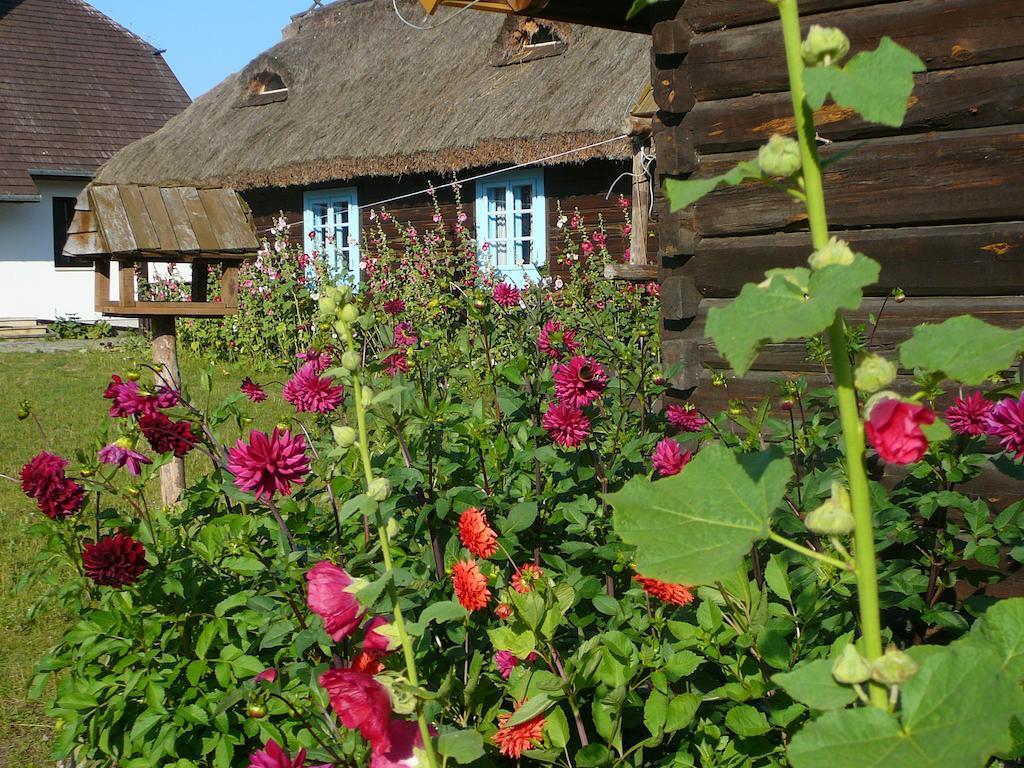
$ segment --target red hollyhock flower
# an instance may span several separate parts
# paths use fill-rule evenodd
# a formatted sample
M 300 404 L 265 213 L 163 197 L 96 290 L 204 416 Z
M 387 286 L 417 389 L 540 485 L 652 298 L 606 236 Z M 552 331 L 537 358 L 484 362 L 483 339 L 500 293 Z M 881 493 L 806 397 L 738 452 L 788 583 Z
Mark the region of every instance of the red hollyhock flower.
M 503 755 L 517 759 L 521 757 L 524 751 L 541 745 L 544 739 L 543 732 L 545 721 L 544 717 L 540 715 L 517 725 L 509 726 L 508 722 L 513 714 L 505 714 L 498 717 L 499 728 L 493 736 L 492 741 Z M 516 705 L 517 711 L 525 701 Z
M 417 768 L 420 764 L 415 751 L 424 749 L 424 742 L 418 723 L 414 721 L 398 720 L 392 720 L 389 726 L 390 747 L 385 751 L 374 751 L 371 758 L 370 768 Z M 430 731 L 432 735 L 436 735 L 437 731 L 431 726 Z
M 309 471 L 310 463 L 305 451 L 307 445 L 303 435 L 292 436 L 288 430 L 282 432 L 275 428 L 270 436 L 260 431 L 251 431 L 249 444 L 239 439 L 229 453 L 229 469 L 235 476 L 235 483 L 241 490 L 254 493 L 257 499 L 270 501 L 276 492 L 286 496 L 291 494 L 293 484 L 301 485 L 305 474 Z
M 285 385 L 283 391 L 284 399 L 293 405 L 297 412 L 311 412 L 324 414 L 334 411 L 344 398 L 344 387 L 334 386 L 332 377 L 320 377 L 314 363 L 305 363 Z
M 385 654 L 391 652 L 397 644 L 397 640 L 379 632 L 378 629 L 389 624 L 388 618 L 381 616 L 376 616 L 364 625 L 364 636 L 362 647 L 364 651 Z
M 476 557 L 486 559 L 495 554 L 498 548 L 496 532 L 489 525 L 486 515 L 479 508 L 471 507 L 462 512 L 459 522 L 459 533 L 462 544 Z
M 419 338 L 412 333 L 412 325 L 408 322 L 401 322 L 396 324 L 393 333 L 393 347 L 403 347 L 414 346 L 417 342 Z
M 395 350 L 384 359 L 381 363 L 386 373 L 391 376 L 395 376 L 401 373 L 406 373 L 410 370 L 407 355 L 405 350 Z
M 309 608 L 323 619 L 325 629 L 335 642 L 351 635 L 359 625 L 365 611 L 349 588 L 355 582 L 343 568 L 323 559 L 306 573 L 308 587 L 307 604 Z
M 405 302 L 401 299 L 394 299 L 383 302 L 383 310 L 390 315 L 397 315 L 403 312 L 406 307 Z
M 271 684 L 276 681 L 278 674 L 277 670 L 274 668 L 267 668 L 253 677 L 253 682 L 257 683 L 266 682 Z
M 255 403 L 259 403 L 265 401 L 268 397 L 265 391 L 260 385 L 256 383 L 249 377 L 245 377 L 242 382 L 239 390 L 244 393 L 249 400 Z
M 494 286 L 492 295 L 495 302 L 502 307 L 508 309 L 519 305 L 521 301 L 521 294 L 518 288 L 510 284 L 502 282 Z
M 988 421 L 995 404 L 985 399 L 981 392 L 976 391 L 966 398 L 957 398 L 951 406 L 946 411 L 947 420 L 951 429 L 959 434 L 975 436 L 985 434 L 988 425 Z
M 85 497 L 84 488 L 76 482 L 66 477 L 64 470 L 68 462 L 61 457 L 47 452 L 41 452 L 22 467 L 20 475 L 21 486 L 26 495 L 35 500 L 40 510 L 50 518 L 56 520 L 63 520 L 75 513 L 84 505 Z
M 576 447 L 586 440 L 590 434 L 590 422 L 581 409 L 558 402 L 551 405 L 545 413 L 542 419 L 542 425 L 557 445 L 569 448 Z
M 871 409 L 865 425 L 866 436 L 881 458 L 888 462 L 898 464 L 909 464 L 919 461 L 928 450 L 928 442 L 920 427 L 935 422 L 935 414 L 925 406 L 914 403 L 905 402 L 894 397 L 883 397 Z
M 389 728 L 391 720 L 391 703 L 387 689 L 370 675 L 350 668 L 330 669 L 319 677 L 320 685 L 327 691 L 332 707 L 344 726 L 350 729 L 358 729 L 364 739 L 371 744 L 374 753 L 386 753 L 391 747 Z
M 118 587 L 134 583 L 148 566 L 145 559 L 145 550 L 142 543 L 119 531 L 116 535 L 103 537 L 93 543 L 86 544 L 83 553 L 83 564 L 86 575 L 99 585 Z
M 670 424 L 680 430 L 686 432 L 697 432 L 708 423 L 691 403 L 686 403 L 681 405 L 677 404 L 669 405 L 666 410 L 666 415 Z
M 139 420 L 141 430 L 155 452 L 162 454 L 167 453 L 173 453 L 177 458 L 182 458 L 198 443 L 198 437 L 193 433 L 190 422 L 184 421 L 173 421 L 162 413 L 143 414 Z
M 693 602 L 694 596 L 689 587 L 679 584 L 670 583 L 651 578 L 635 575 L 634 578 L 647 594 L 664 602 L 681 606 L 685 606 Z
M 517 592 L 525 594 L 533 590 L 535 582 L 542 578 L 544 573 L 543 569 L 539 566 L 532 563 L 528 563 L 521 566 L 513 575 L 511 580 L 512 586 Z
M 555 363 L 552 367 L 556 394 L 559 400 L 568 406 L 581 408 L 593 402 L 603 393 L 607 385 L 608 378 L 602 366 L 594 358 L 576 355 L 566 364 Z
M 671 438 L 665 438 L 658 443 L 651 457 L 652 463 L 654 467 L 662 477 L 677 475 L 685 465 L 692 459 L 693 455 L 691 451 L 683 451 L 678 442 Z
M 458 601 L 467 611 L 473 611 L 485 608 L 491 596 L 487 579 L 481 571 L 476 561 L 460 561 L 455 564 L 452 577 L 455 594 Z
M 1000 401 L 994 408 L 988 419 L 988 434 L 999 438 L 1001 446 L 1008 452 L 1014 454 L 1016 459 L 1024 459 L 1024 394 L 1018 399 L 1011 398 Z
M 273 739 L 266 742 L 264 749 L 257 751 L 250 756 L 249 768 L 301 768 L 305 765 L 306 749 L 301 749 L 293 760 Z
M 540 331 L 537 344 L 540 351 L 550 358 L 558 360 L 562 359 L 565 354 L 574 354 L 579 345 L 575 338 L 575 330 L 565 328 L 557 321 L 553 320 L 547 322 Z

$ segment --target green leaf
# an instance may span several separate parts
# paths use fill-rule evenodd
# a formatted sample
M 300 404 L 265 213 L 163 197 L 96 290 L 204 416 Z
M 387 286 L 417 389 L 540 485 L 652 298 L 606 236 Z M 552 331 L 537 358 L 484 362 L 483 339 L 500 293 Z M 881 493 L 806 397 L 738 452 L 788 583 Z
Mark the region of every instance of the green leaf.
M 655 481 L 640 477 L 633 478 L 618 492 L 607 496 L 614 509 L 614 528 L 626 543 L 637 546 L 637 571 L 646 576 L 689 585 L 708 584 L 730 577 L 746 556 L 754 542 L 767 536 L 770 516 L 782 499 L 792 472 L 791 463 L 776 450 L 738 456 L 723 445 L 714 444 L 704 448 L 678 475 Z
M 704 658 L 689 650 L 681 650 L 672 653 L 665 666 L 665 672 L 671 680 L 675 681 L 681 678 L 690 676 L 700 665 L 704 660 Z
M 999 601 L 989 608 L 972 629 L 972 636 L 981 636 L 1003 659 L 1003 665 L 1009 675 L 1018 679 L 1024 676 L 1024 599 L 1017 598 Z
M 634 2 L 627 14 L 626 19 L 628 20 L 633 18 L 651 5 L 665 0 L 634 0 Z
M 657 736 L 664 728 L 667 716 L 669 703 L 668 697 L 664 693 L 654 690 L 649 693 L 644 704 L 644 714 L 643 719 L 646 726 L 651 734 Z
M 504 520 L 499 520 L 499 525 L 504 535 L 515 533 L 528 529 L 534 522 L 537 516 L 538 511 L 537 502 L 520 502 L 511 507 L 507 516 Z
M 783 558 L 778 554 L 772 554 L 764 571 L 764 579 L 771 591 L 787 602 L 791 602 L 792 598 L 787 569 L 787 565 Z
M 888 37 L 883 37 L 875 51 L 859 53 L 850 59 L 845 66 L 812 67 L 805 70 L 803 78 L 808 102 L 813 109 L 821 108 L 829 94 L 837 105 L 856 110 L 867 121 L 895 127 L 902 125 L 908 106 L 908 100 L 914 88 L 914 73 L 926 71 L 921 59 Z
M 265 570 L 264 563 L 253 557 L 236 556 L 225 558 L 222 563 L 223 567 L 234 572 L 244 576 L 253 576 L 258 574 Z
M 743 737 L 752 737 L 761 735 L 768 732 L 771 728 L 764 713 L 750 705 L 739 705 L 729 709 L 725 721 L 727 727 L 737 735 Z
M 442 601 L 432 603 L 422 611 L 418 619 L 419 623 L 426 625 L 433 621 L 443 624 L 452 621 L 465 619 L 468 613 L 460 604 L 454 601 Z
M 833 265 L 813 272 L 804 268 L 770 270 L 761 284 L 746 284 L 737 298 L 726 307 L 709 309 L 707 332 L 738 375 L 746 374 L 761 344 L 767 342 L 781 342 L 815 335 L 830 326 L 838 309 L 856 309 L 862 301 L 862 288 L 877 281 L 880 268 L 877 262 L 861 254 L 857 254 L 850 265 Z
M 608 748 L 601 744 L 591 744 L 577 751 L 575 758 L 575 763 L 578 768 L 600 768 L 611 763 L 612 756 Z
M 665 180 L 664 186 L 665 194 L 670 204 L 672 212 L 687 207 L 711 192 L 720 185 L 736 186 L 748 180 L 764 178 L 762 172 L 756 161 L 750 160 L 739 164 L 726 173 L 711 178 L 682 180 L 669 178 Z
M 560 750 L 564 748 L 568 743 L 570 735 L 568 719 L 561 707 L 554 707 L 545 717 L 545 725 L 544 730 L 547 737 L 553 747 Z
M 515 726 L 526 722 L 546 712 L 553 704 L 549 696 L 542 693 L 531 698 L 513 713 L 512 717 L 506 722 L 506 726 Z
M 1024 329 L 1011 330 L 994 327 L 968 314 L 949 319 L 939 325 L 925 324 L 916 327 L 912 337 L 901 345 L 901 359 L 904 366 L 910 368 L 920 368 L 930 372 L 942 372 L 949 378 L 971 386 L 981 384 L 991 375 L 1011 367 L 1024 348 Z
M 787 673 L 779 673 L 772 676 L 772 681 L 784 690 L 789 696 L 813 709 L 828 710 L 843 708 L 856 700 L 856 693 L 852 687 L 841 685 L 832 677 L 832 661 L 828 659 L 820 659 L 802 664 Z
M 665 731 L 670 733 L 688 726 L 694 719 L 701 702 L 701 695 L 694 693 L 686 693 L 674 697 L 669 705 L 665 726 Z
M 480 758 L 484 753 L 483 738 L 476 730 L 463 730 L 442 733 L 438 738 L 437 745 L 438 751 L 446 757 L 451 759 L 460 764 L 469 764 Z
M 488 629 L 488 634 L 496 650 L 507 650 L 519 658 L 525 658 L 536 649 L 536 641 L 534 633 L 528 629 L 517 631 L 507 626 Z

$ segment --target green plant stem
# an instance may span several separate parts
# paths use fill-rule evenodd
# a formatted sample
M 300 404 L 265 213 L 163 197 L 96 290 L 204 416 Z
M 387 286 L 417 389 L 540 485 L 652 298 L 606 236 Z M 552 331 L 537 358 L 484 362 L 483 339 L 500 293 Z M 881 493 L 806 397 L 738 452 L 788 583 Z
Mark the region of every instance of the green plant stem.
M 838 312 L 828 332 L 834 380 L 840 415 L 855 525 L 854 538 L 859 609 L 865 656 L 870 662 L 882 655 L 881 629 L 873 523 L 869 490 L 864 460 L 864 435 L 854 388 L 852 367 L 847 352 L 845 325 L 842 314 Z M 807 212 L 813 247 L 818 250 L 828 244 L 829 236 L 822 176 L 817 150 L 812 111 L 807 103 L 803 80 L 804 66 L 800 51 L 802 38 L 797 0 L 779 0 L 778 8 L 782 24 L 793 108 L 801 156 Z M 870 689 L 871 704 L 885 709 L 888 704 L 885 688 L 873 683 Z
M 419 687 L 419 680 L 416 666 L 415 653 L 411 639 L 407 632 L 397 590 L 392 577 L 394 570 L 389 534 L 381 512 L 379 503 L 374 502 L 373 509 L 387 580 L 387 592 L 392 605 L 394 624 L 403 652 L 409 682 L 414 687 Z M 352 378 L 359 439 L 358 446 L 368 490 L 374 478 L 370 456 L 366 414 L 362 396 L 361 371 L 355 371 Z M 428 723 L 420 705 L 417 705 L 417 718 L 424 745 L 428 768 L 437 768 L 438 764 Z M 348 348 L 354 350 L 355 346 L 351 331 L 346 329 Z
M 850 564 L 836 558 L 831 557 L 799 544 L 778 534 L 773 531 L 769 531 L 768 538 L 772 541 L 799 553 L 805 556 L 819 561 L 841 570 L 851 570 Z

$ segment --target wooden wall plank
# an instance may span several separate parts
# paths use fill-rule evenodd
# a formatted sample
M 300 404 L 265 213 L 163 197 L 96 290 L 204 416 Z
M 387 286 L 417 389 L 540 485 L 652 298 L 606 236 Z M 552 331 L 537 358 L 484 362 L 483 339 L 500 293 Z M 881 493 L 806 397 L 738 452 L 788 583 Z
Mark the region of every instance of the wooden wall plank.
M 134 185 L 118 185 L 124 207 L 129 220 L 138 250 L 149 251 L 159 249 L 159 240 L 138 186 Z
M 183 187 L 177 189 L 188 218 L 189 223 L 194 233 L 200 250 L 207 251 L 216 251 L 220 249 L 220 242 L 216 235 L 216 229 L 210 220 L 199 192 L 193 188 Z
M 930 71 L 1024 58 L 1024 4 L 1018 0 L 906 0 L 902 2 L 875 5 L 804 17 L 801 24 L 805 30 L 813 23 L 841 27 L 851 40 L 851 52 L 874 49 L 882 37 L 888 35 L 921 57 Z M 787 89 L 787 80 L 782 38 L 776 22 L 699 35 L 693 38 L 683 67 L 697 99 L 702 101 Z
M 179 245 L 159 187 L 147 186 L 140 188 L 140 192 L 156 234 L 158 242 L 158 250 L 174 252 L 179 250 Z
M 890 137 L 873 140 L 825 170 L 825 187 L 831 225 L 838 227 L 881 226 L 1020 218 L 1024 192 L 1024 125 L 953 132 Z M 704 236 L 771 231 L 803 225 L 807 216 L 802 205 L 760 185 L 748 184 L 715 192 L 694 205 L 694 231 Z M 749 152 L 704 157 L 697 175 L 712 176 L 751 156 Z M 826 159 L 849 147 L 838 142 L 821 150 Z
M 1024 60 L 918 74 L 904 126 L 895 129 L 863 121 L 851 110 L 829 103 L 815 113 L 817 131 L 823 137 L 833 141 L 865 138 L 926 130 L 956 130 L 1024 123 Z M 729 152 L 759 146 L 775 133 L 792 135 L 794 131 L 791 101 L 788 93 L 769 93 L 698 103 L 683 119 L 683 128 L 690 144 L 701 153 Z
M 93 203 L 92 207 L 98 217 L 105 242 L 111 253 L 129 253 L 137 250 L 137 246 L 128 217 L 123 205 L 117 186 L 111 185 L 99 185 L 90 188 Z
M 697 32 L 704 32 L 775 20 L 778 15 L 776 9 L 764 0 L 685 0 L 681 15 Z M 800 0 L 800 10 L 803 15 L 890 2 L 895 0 Z
M 200 244 L 191 225 L 189 215 L 180 188 L 161 188 L 160 194 L 170 219 L 179 250 L 184 253 L 193 253 L 200 251 Z

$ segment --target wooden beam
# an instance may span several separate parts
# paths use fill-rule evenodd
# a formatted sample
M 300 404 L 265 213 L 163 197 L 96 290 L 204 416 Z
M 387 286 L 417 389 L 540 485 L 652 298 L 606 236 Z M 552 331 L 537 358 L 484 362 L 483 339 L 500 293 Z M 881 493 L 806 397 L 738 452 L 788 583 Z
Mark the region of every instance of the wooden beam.
M 646 265 L 648 261 L 647 244 L 652 191 L 648 172 L 644 165 L 645 151 L 650 143 L 642 140 L 634 140 L 633 173 L 631 220 L 630 245 L 630 265 Z
M 657 282 L 659 270 L 657 265 L 623 264 L 609 264 L 605 266 L 604 277 L 611 280 L 621 280 L 633 282 Z
M 155 384 L 168 386 L 176 391 L 180 391 L 181 385 L 176 346 L 175 317 L 153 317 L 152 321 L 153 339 L 153 357 L 155 370 Z M 174 457 L 170 462 L 161 466 L 159 472 L 163 507 L 169 507 L 177 501 L 185 487 L 185 472 L 183 459 Z

